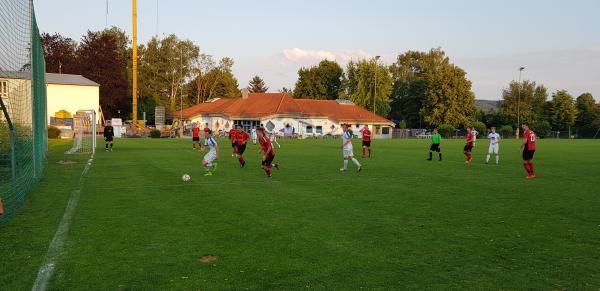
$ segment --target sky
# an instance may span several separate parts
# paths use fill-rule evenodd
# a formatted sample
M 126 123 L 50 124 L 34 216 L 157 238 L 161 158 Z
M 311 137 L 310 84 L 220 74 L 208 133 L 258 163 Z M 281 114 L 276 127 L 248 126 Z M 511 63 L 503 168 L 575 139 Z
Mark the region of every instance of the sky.
M 294 88 L 299 67 L 315 65 L 324 58 L 338 61 L 343 67 L 351 59 L 368 58 L 379 55 L 384 64 L 392 64 L 398 55 L 410 50 L 425 50 L 441 47 L 455 64 L 466 70 L 477 99 L 498 100 L 508 83 L 519 78 L 518 67 L 525 66 L 522 78 L 545 85 L 550 91 L 567 90 L 575 96 L 588 91 L 600 102 L 600 1 L 592 0 L 555 1 L 511 0 L 455 0 L 451 1 L 433 0 L 424 1 L 344 0 L 268 0 L 246 1 L 138 0 L 138 40 L 143 43 L 155 35 L 175 34 L 180 38 L 193 40 L 204 53 L 220 58 L 226 56 L 235 60 L 233 71 L 242 87 L 255 75 L 261 76 L 273 92 L 285 87 Z M 131 0 L 108 0 L 108 16 L 106 0 L 34 0 L 38 24 L 42 32 L 59 33 L 77 40 L 88 30 L 101 30 L 108 26 L 118 26 L 131 34 Z

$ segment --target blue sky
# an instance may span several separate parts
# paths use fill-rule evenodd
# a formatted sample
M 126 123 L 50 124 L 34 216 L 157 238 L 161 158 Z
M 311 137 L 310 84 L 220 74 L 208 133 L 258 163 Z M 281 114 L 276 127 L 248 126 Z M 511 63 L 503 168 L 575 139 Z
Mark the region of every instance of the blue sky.
M 498 1 L 466 0 L 444 1 L 390 1 L 376 0 L 362 1 L 314 0 L 292 1 L 223 1 L 157 0 L 146 0 L 138 0 L 138 28 L 140 41 L 144 41 L 156 34 L 163 35 L 173 33 L 197 43 L 203 52 L 218 57 L 229 56 L 235 60 L 234 72 L 241 86 L 245 86 L 252 76 L 258 74 L 265 80 L 271 91 L 295 85 L 298 68 L 315 64 L 323 58 L 335 59 L 344 65 L 347 60 L 381 55 L 384 63 L 391 64 L 397 55 L 408 50 L 426 50 L 433 47 L 442 47 L 454 63 L 466 69 L 478 99 L 499 99 L 502 89 L 512 80 L 518 78 L 518 67 L 527 67 L 522 77 L 545 85 L 552 91 L 564 88 L 576 96 L 584 92 L 592 92 L 596 99 L 600 99 L 600 1 L 516 1 L 510 0 Z M 34 0 L 40 31 L 56 32 L 78 40 L 86 30 L 99 30 L 105 28 L 106 0 Z M 131 31 L 131 0 L 109 0 L 108 25 Z

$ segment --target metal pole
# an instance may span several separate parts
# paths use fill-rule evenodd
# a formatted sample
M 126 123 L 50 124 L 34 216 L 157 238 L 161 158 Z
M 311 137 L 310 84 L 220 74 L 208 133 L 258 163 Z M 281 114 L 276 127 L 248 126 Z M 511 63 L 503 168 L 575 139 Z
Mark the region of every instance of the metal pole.
M 138 54 L 137 49 L 137 4 L 136 0 L 132 0 L 132 114 L 133 128 L 135 129 L 137 126 L 137 92 L 138 88 L 137 79 Z
M 526 68 L 524 67 L 520 67 L 519 70 L 519 75 L 518 92 L 517 114 L 517 132 L 516 136 L 517 140 L 519 138 L 520 130 L 520 125 L 521 127 L 520 120 L 520 102 L 521 88 L 522 84 L 521 81 L 522 71 Z

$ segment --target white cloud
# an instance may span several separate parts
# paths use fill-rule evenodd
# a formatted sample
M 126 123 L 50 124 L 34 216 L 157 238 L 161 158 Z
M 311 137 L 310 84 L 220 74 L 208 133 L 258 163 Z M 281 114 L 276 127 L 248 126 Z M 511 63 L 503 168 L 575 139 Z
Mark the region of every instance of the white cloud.
M 353 59 L 371 58 L 370 54 L 362 50 L 346 50 L 338 51 L 316 50 L 308 50 L 297 48 L 285 48 L 282 53 L 285 59 L 291 62 L 304 64 L 307 63 L 312 63 L 320 61 L 324 59 L 335 61 L 342 63 L 346 63 Z

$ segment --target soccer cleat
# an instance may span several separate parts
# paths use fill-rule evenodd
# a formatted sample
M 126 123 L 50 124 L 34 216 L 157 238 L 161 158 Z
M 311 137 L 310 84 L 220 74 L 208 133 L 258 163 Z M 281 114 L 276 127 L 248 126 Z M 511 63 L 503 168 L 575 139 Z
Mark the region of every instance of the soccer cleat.
M 273 167 L 277 169 L 277 170 L 281 169 L 279 167 L 279 164 L 273 164 Z
M 536 177 L 536 176 L 532 174 L 533 175 L 529 175 L 525 178 L 528 179 L 535 179 Z
M 246 164 L 245 160 L 240 166 L 242 168 L 244 168 Z
M 432 158 L 428 158 L 425 160 L 432 161 Z
M 340 172 L 345 172 L 346 170 L 347 169 L 341 168 L 340 167 Z
M 357 172 L 361 172 L 362 170 L 362 166 L 359 166 Z
M 207 172 L 203 175 L 206 176 L 212 176 L 213 175 L 212 172 L 208 171 L 210 172 Z

